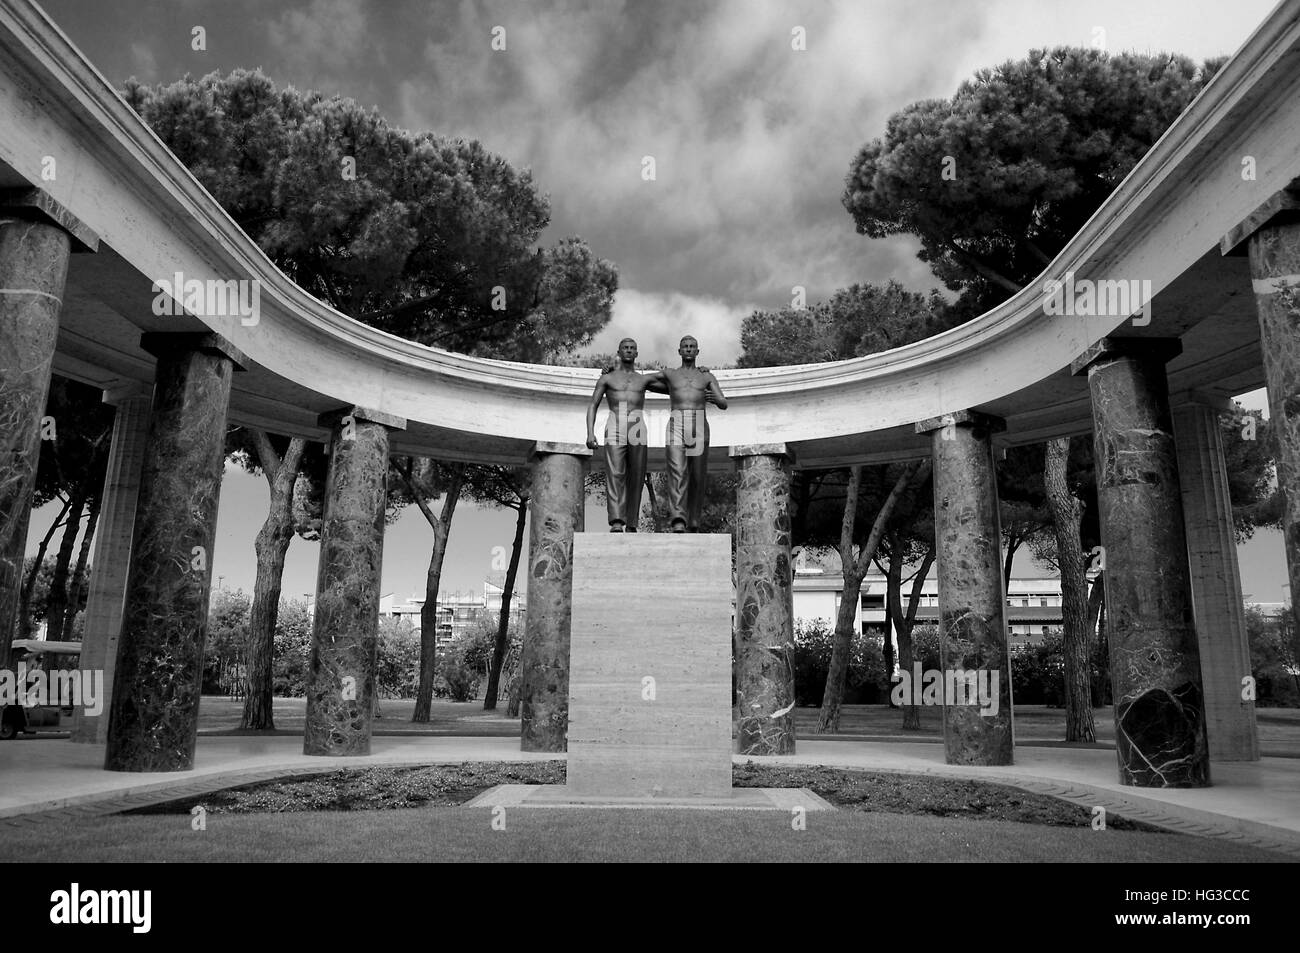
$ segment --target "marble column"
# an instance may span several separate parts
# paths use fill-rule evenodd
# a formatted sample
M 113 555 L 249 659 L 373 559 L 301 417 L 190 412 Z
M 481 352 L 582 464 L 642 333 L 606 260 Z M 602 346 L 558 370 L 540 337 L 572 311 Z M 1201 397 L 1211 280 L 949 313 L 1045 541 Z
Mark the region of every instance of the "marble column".
M 1232 510 L 1219 421 L 1219 409 L 1192 397 L 1173 411 L 1178 470 L 1186 532 L 1195 629 L 1198 639 L 1210 760 L 1247 761 L 1259 759 L 1254 699 L 1243 700 L 1243 680 L 1252 674 Z
M 1283 495 L 1282 529 L 1288 567 L 1293 621 L 1300 631 L 1300 186 L 1277 194 L 1222 243 L 1226 253 L 1239 253 L 1243 244 L 1247 251 L 1259 323 L 1261 348 L 1269 403 L 1269 428 L 1275 445 L 1278 483 Z
M 1013 719 L 1009 651 L 996 472 L 991 437 L 1005 427 L 1001 419 L 966 409 L 916 423 L 916 432 L 931 434 L 937 570 L 945 757 L 948 764 L 1008 765 L 1013 763 Z M 920 692 L 924 686 L 912 684 L 913 692 Z
M 790 476 L 794 455 L 785 444 L 739 445 L 729 451 L 736 465 L 736 693 L 737 751 L 742 754 L 778 755 L 795 753 L 796 735 L 794 714 L 793 631 Z
M 17 618 L 32 494 L 37 474 L 41 425 L 45 411 L 70 253 L 73 249 L 94 250 L 98 240 L 39 190 L 0 191 L 0 668 L 9 667 L 10 648 Z
M 331 429 L 330 456 L 322 523 L 310 666 L 306 690 L 306 720 L 303 749 L 304 755 L 369 755 L 376 684 L 378 622 L 388 474 L 389 430 L 405 430 L 406 420 L 374 410 L 353 406 L 322 415 L 318 423 Z
M 233 373 L 247 366 L 247 358 L 225 339 L 213 333 L 148 333 L 142 336 L 141 347 L 158 358 L 133 530 L 106 743 L 105 769 L 134 772 L 191 770 L 197 731 L 217 511 L 223 468 L 227 413 Z
M 533 447 L 531 458 L 530 532 L 526 620 L 522 651 L 521 726 L 521 751 L 567 751 L 568 706 L 572 600 L 572 558 L 574 533 L 584 530 L 584 474 L 592 452 L 583 445 L 539 442 Z
M 105 741 L 126 588 L 132 538 L 150 420 L 151 387 L 136 385 L 104 395 L 104 401 L 115 406 L 112 440 L 93 547 L 80 665 L 81 670 L 103 670 L 104 697 L 102 714 L 90 715 L 83 709 L 77 709 L 71 740 L 84 743 L 101 743 Z
M 1148 787 L 1196 787 L 1210 784 L 1200 657 L 1194 624 L 1181 491 L 1164 364 L 1181 350 L 1177 340 L 1105 338 L 1085 351 L 1072 365 L 1074 373 L 1087 373 L 1091 393 L 1100 526 L 1106 571 L 1106 620 L 1115 711 L 1117 756 L 1121 784 Z

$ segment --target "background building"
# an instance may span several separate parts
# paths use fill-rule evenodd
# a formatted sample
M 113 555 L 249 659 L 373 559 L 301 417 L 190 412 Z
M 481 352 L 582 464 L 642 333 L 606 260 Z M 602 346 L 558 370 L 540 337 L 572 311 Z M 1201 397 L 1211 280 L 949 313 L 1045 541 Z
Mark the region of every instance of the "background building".
M 481 592 L 439 592 L 437 613 L 438 627 L 436 643 L 439 647 L 456 640 L 475 625 L 480 619 L 487 618 L 495 622 L 499 617 L 504 573 L 490 575 L 485 579 Z M 408 620 L 418 633 L 421 629 L 421 613 L 425 600 L 423 594 L 416 594 L 399 603 L 392 593 L 381 596 L 380 617 Z M 511 600 L 511 626 L 522 634 L 527 593 L 516 587 Z
M 1040 641 L 1046 630 L 1062 628 L 1062 603 L 1059 577 L 1039 577 L 1013 577 L 1007 592 L 1009 641 L 1012 648 Z M 793 583 L 793 612 L 796 623 L 823 618 L 833 625 L 838 616 L 844 580 L 838 570 L 828 570 L 814 566 L 797 567 Z M 894 634 L 889 625 L 886 607 L 886 579 L 883 574 L 871 573 L 864 578 L 854 622 L 861 633 L 888 634 L 896 646 Z M 937 575 L 925 580 L 916 615 L 917 625 L 937 624 L 939 616 Z M 910 585 L 905 582 L 903 594 L 905 610 Z

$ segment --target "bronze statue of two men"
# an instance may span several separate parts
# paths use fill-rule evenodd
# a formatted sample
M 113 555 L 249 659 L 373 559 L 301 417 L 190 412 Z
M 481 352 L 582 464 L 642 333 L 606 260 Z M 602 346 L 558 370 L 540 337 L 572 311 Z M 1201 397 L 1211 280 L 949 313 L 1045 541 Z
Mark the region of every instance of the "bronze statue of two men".
M 598 445 L 595 434 L 595 415 L 603 396 L 610 410 L 605 429 L 604 449 L 608 516 L 611 532 L 635 532 L 639 518 L 641 495 L 646 473 L 647 445 L 644 412 L 646 390 L 670 394 L 670 417 L 666 433 L 669 520 L 672 532 L 699 532 L 707 479 L 709 436 L 706 402 L 725 410 L 728 403 L 713 373 L 695 366 L 699 348 L 696 339 L 688 335 L 681 339 L 678 350 L 682 363 L 679 368 L 642 373 L 636 372 L 637 343 L 629 337 L 620 341 L 617 365 L 598 380 L 587 413 L 587 446 L 594 450 Z

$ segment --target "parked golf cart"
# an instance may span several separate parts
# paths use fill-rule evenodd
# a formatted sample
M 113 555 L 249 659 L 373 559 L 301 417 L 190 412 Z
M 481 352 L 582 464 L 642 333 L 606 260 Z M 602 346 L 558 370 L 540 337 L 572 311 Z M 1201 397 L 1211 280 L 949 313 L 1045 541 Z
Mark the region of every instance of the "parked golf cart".
M 48 704 L 34 705 L 9 704 L 0 707 L 0 740 L 12 739 L 20 733 L 34 734 L 38 732 L 67 731 L 71 729 L 73 712 L 72 699 L 60 698 Z M 11 657 L 14 671 L 18 671 L 19 663 L 25 663 L 27 671 L 26 680 L 29 684 L 34 673 L 40 670 L 47 659 L 52 663 L 57 656 L 79 656 L 82 647 L 80 642 L 59 642 L 25 639 L 13 640 Z

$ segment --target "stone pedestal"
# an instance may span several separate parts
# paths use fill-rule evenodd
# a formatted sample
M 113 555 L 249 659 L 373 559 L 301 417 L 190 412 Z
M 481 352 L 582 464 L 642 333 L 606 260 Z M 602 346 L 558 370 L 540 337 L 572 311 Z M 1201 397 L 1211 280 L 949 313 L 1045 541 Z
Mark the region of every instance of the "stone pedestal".
M 1232 512 L 1217 408 L 1196 401 L 1180 405 L 1173 413 L 1179 477 L 1185 522 L 1194 615 L 1205 698 L 1208 747 L 1210 760 L 1231 761 L 1259 760 L 1254 700 L 1243 700 L 1243 680 L 1252 674 Z
M 9 668 L 9 654 L 20 596 L 31 500 L 37 472 L 42 418 L 45 412 L 70 248 L 69 235 L 58 226 L 0 211 L 0 668 Z
M 1006 765 L 1013 763 L 1013 712 L 997 486 L 991 436 L 1004 426 L 1000 419 L 968 410 L 916 423 L 917 433 L 931 433 L 932 445 L 936 554 L 938 574 L 944 739 L 947 764 Z M 911 686 L 918 694 L 923 686 Z
M 369 754 L 377 661 L 377 635 L 388 475 L 389 430 L 405 429 L 404 419 L 361 407 L 351 407 L 320 416 L 319 423 L 331 429 L 330 459 L 323 513 L 310 664 L 306 694 L 306 717 L 303 748 L 304 755 L 348 756 Z
M 572 795 L 630 797 L 730 797 L 731 787 L 731 539 L 729 535 L 580 533 L 574 536 L 572 618 L 569 679 L 567 788 Z
M 584 473 L 592 452 L 583 445 L 538 443 L 531 454 L 530 535 L 525 632 L 522 649 L 521 728 L 521 751 L 565 751 L 568 722 L 569 678 L 573 570 L 572 559 L 574 534 L 584 528 Z
M 149 426 L 150 389 L 142 386 L 119 393 L 105 394 L 104 401 L 115 405 L 112 442 L 93 545 L 80 665 L 81 670 L 104 670 L 104 711 L 96 716 L 78 708 L 71 737 L 75 742 L 100 743 L 105 742 L 126 589 L 132 537 Z
M 247 362 L 243 355 L 220 336 L 209 333 L 144 334 L 140 345 L 158 358 L 148 434 L 136 510 L 108 728 L 105 768 L 123 771 L 178 771 L 191 769 L 197 730 L 216 520 L 223 467 L 227 410 L 233 373 Z
M 1115 708 L 1117 753 L 1122 784 L 1149 787 L 1191 787 L 1209 785 L 1209 766 L 1199 652 L 1193 616 L 1180 483 L 1164 365 L 1180 349 L 1176 340 L 1107 338 L 1092 347 L 1073 363 L 1075 373 L 1087 372 L 1091 392 L 1100 523 L 1106 573 L 1106 620 Z
M 794 716 L 792 570 L 790 555 L 790 476 L 792 455 L 784 444 L 732 447 L 737 472 L 736 549 L 736 699 L 737 749 L 740 754 L 794 754 L 796 741 Z

